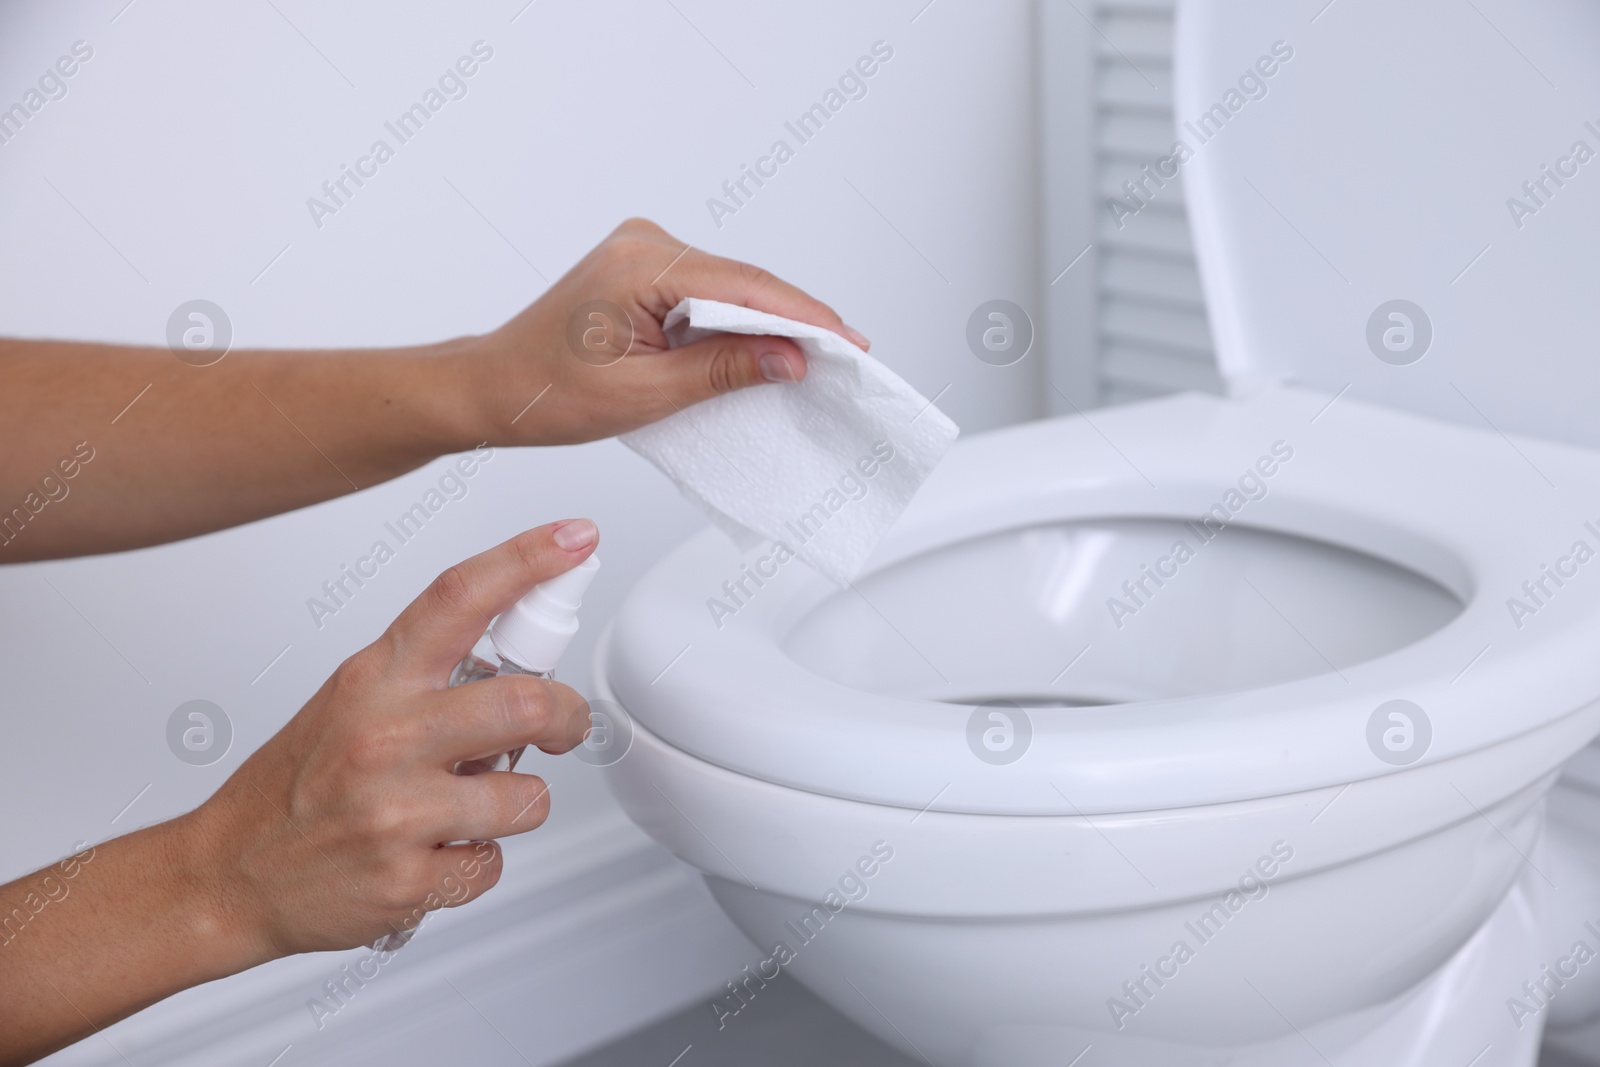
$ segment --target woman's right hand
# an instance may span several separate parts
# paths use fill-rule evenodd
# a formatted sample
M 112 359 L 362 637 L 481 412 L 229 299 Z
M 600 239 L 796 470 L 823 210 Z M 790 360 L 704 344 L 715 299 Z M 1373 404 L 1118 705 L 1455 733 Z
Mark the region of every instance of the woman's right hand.
M 589 726 L 588 707 L 579 693 L 555 681 L 512 675 L 451 689 L 446 680 L 492 619 L 535 585 L 570 569 L 593 553 L 599 533 L 587 519 L 533 529 L 443 572 L 372 645 L 351 656 L 284 727 L 249 758 L 204 805 L 178 820 L 196 879 L 206 888 L 221 930 L 238 954 L 235 970 L 291 953 L 354 947 L 417 925 L 427 911 L 468 902 L 496 884 L 503 862 L 494 839 L 535 829 L 549 814 L 548 788 L 539 777 L 505 771 L 457 777 L 454 764 L 528 745 L 559 754 L 580 744 Z

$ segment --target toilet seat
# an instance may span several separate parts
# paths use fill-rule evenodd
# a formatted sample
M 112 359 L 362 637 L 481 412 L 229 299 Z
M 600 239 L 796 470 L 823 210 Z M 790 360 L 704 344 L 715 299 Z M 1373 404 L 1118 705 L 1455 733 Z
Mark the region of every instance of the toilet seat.
M 863 691 L 826 678 L 797 663 L 780 644 L 798 620 L 835 590 L 798 564 L 784 567 L 731 618 L 714 619 L 707 602 L 764 551 L 741 555 L 713 531 L 689 541 L 637 586 L 618 615 L 605 659 L 606 685 L 623 707 L 665 743 L 728 770 L 809 792 L 923 811 L 1037 815 L 1151 811 L 1276 796 L 1394 773 L 1368 746 L 1366 722 L 1380 703 L 1405 698 L 1428 710 L 1434 736 L 1421 762 L 1435 762 L 1495 744 L 1582 710 L 1600 687 L 1600 562 L 1575 576 L 1518 628 L 1506 601 L 1579 539 L 1600 548 L 1600 484 L 1600 454 L 1433 421 L 1306 390 L 1282 387 L 1242 401 L 1189 396 L 999 431 L 959 444 L 873 558 L 869 574 L 948 544 L 1002 530 L 1090 518 L 1196 518 L 1275 441 L 1291 442 L 1295 462 L 1239 524 L 1339 545 L 1417 571 L 1449 590 L 1465 605 L 1457 617 L 1417 642 L 1366 662 L 1260 688 L 1109 707 L 1030 711 L 1032 743 L 1021 760 L 999 769 L 975 759 L 965 740 L 972 707 Z M 1591 515 L 1573 501 L 1596 501 Z

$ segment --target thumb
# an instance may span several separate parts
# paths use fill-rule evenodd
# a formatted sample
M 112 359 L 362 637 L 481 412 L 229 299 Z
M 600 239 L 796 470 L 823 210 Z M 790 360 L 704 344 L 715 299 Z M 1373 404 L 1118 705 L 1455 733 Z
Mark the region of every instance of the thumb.
M 798 382 L 806 375 L 806 361 L 797 344 L 790 339 L 772 336 L 725 333 L 715 335 L 639 362 L 651 364 L 661 377 L 659 385 L 679 400 L 686 397 L 692 403 L 753 385 Z
M 401 613 L 379 641 L 387 642 L 397 661 L 429 678 L 442 679 L 471 649 L 492 620 L 535 585 L 569 571 L 591 555 L 600 535 L 592 520 L 578 519 L 549 524 L 523 533 L 491 549 L 447 569 Z

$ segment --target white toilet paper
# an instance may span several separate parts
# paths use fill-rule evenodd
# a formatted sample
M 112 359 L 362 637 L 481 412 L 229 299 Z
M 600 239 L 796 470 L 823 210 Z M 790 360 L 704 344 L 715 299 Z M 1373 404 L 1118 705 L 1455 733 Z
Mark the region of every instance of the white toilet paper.
M 841 585 L 851 580 L 957 437 L 958 426 L 904 381 L 842 337 L 821 328 L 723 302 L 688 297 L 668 314 L 663 329 L 673 347 L 719 332 L 777 335 L 795 339 L 809 361 L 803 382 L 760 385 L 712 398 L 622 437 L 623 442 L 657 466 L 745 550 L 770 539 Z

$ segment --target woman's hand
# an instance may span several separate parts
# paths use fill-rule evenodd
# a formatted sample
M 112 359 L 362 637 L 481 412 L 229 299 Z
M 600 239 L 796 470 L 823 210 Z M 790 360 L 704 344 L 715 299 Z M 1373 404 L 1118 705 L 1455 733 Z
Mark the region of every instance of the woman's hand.
M 827 328 L 866 348 L 868 340 L 844 323 L 830 307 L 757 267 L 697 251 L 646 220 L 631 219 L 621 225 L 530 306 L 498 330 L 474 340 L 469 357 L 471 379 L 484 403 L 484 440 L 500 445 L 549 445 L 594 440 L 635 429 L 702 400 L 743 387 L 801 380 L 806 370 L 803 355 L 790 339 L 724 333 L 669 352 L 660 322 L 683 297 L 693 296 L 737 304 Z
M 539 778 L 505 771 L 456 777 L 453 764 L 531 744 L 554 754 L 576 747 L 590 726 L 586 705 L 574 690 L 551 681 L 511 675 L 448 689 L 447 678 L 494 617 L 536 584 L 566 571 L 591 555 L 598 537 L 593 523 L 581 519 L 537 528 L 446 571 L 371 645 L 348 659 L 284 728 L 246 760 L 213 797 L 189 814 L 105 842 L 58 864 L 0 887 L 0 910 L 11 922 L 0 934 L 0 1065 L 29 1062 L 176 992 L 292 953 L 355 947 L 418 925 L 429 910 L 467 903 L 494 885 L 502 871 L 498 838 L 536 828 L 550 810 L 547 789 Z
M 252 963 L 291 953 L 354 947 L 391 932 L 414 929 L 427 911 L 468 902 L 495 884 L 501 873 L 501 854 L 493 839 L 534 830 L 549 814 L 548 789 L 539 777 L 506 771 L 459 777 L 451 772 L 457 761 L 486 757 L 528 744 L 556 754 L 580 744 L 589 725 L 587 706 L 577 693 L 559 682 L 511 675 L 449 689 L 446 680 L 493 618 L 534 585 L 570 569 L 593 553 L 598 533 L 587 519 L 539 527 L 445 571 L 373 644 L 351 656 L 282 730 L 252 755 L 204 805 L 186 817 L 218 909 Z
M 830 308 L 760 269 L 689 248 L 647 221 L 625 222 L 529 307 L 494 332 L 410 347 L 331 350 L 225 350 L 213 353 L 89 343 L 0 339 L 0 496 L 14 521 L 0 535 L 0 563 L 124 550 L 194 536 L 370 487 L 444 455 L 486 444 L 509 446 L 576 443 L 627 431 L 734 388 L 801 379 L 807 370 L 797 345 L 783 338 L 723 334 L 667 352 L 660 321 L 686 295 L 726 301 L 818 325 L 866 345 Z

